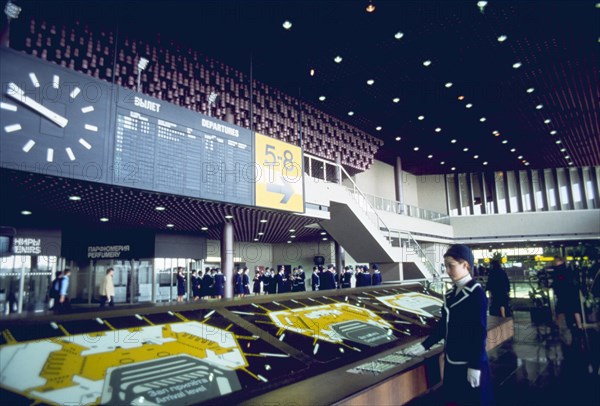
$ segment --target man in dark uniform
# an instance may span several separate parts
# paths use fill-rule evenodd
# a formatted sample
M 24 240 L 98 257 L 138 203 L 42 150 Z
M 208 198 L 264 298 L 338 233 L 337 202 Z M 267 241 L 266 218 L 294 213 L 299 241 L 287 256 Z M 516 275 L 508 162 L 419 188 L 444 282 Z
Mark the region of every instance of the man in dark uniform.
M 382 283 L 382 276 L 380 272 L 379 268 L 377 264 L 372 264 L 373 273 L 371 277 L 371 285 L 375 286 L 383 284 Z
M 287 292 L 287 287 L 286 285 L 287 279 L 284 274 L 285 270 L 285 269 L 282 265 L 279 270 L 279 271 L 275 277 L 275 281 L 277 286 L 277 293 L 283 293 Z
M 319 290 L 320 284 L 320 267 L 315 266 L 314 268 L 313 266 L 313 270 L 311 278 L 311 286 L 313 291 L 315 291 Z
M 301 265 L 299 265 L 298 268 L 297 283 L 298 287 L 298 291 L 302 291 L 300 292 L 306 291 L 305 281 L 306 277 L 305 273 Z
M 341 288 L 350 288 L 351 286 L 351 281 L 353 273 L 352 271 L 352 267 L 347 265 L 344 269 L 342 276 Z
M 492 404 L 492 385 L 486 348 L 487 324 L 487 299 L 481 285 L 471 277 L 470 270 L 473 266 L 474 258 L 470 248 L 464 245 L 458 244 L 451 246 L 444 256 L 446 270 L 455 286 L 445 294 L 442 310 L 442 316 L 432 334 L 420 344 L 408 348 L 405 352 L 414 356 L 422 354 L 441 339 L 445 339 L 445 356 L 443 386 L 446 404 L 467 404 L 488 405 Z
M 320 290 L 325 290 L 336 289 L 335 272 L 335 267 L 333 264 L 329 264 L 326 271 L 322 272 L 320 276 Z
M 225 275 L 222 272 L 220 268 L 216 268 L 216 273 L 214 276 L 214 293 L 215 297 L 219 299 L 223 297 L 224 295 L 224 289 L 226 281 Z

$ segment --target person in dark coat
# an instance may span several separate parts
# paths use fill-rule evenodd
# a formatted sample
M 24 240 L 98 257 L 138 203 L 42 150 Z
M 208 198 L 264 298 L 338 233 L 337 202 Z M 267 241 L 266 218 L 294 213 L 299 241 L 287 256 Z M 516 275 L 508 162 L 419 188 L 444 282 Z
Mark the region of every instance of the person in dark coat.
M 266 267 L 264 273 L 262 277 L 263 289 L 263 293 L 266 294 L 270 294 L 271 292 L 271 286 L 270 286 L 272 278 L 271 277 L 270 267 Z
M 574 325 L 579 330 L 583 329 L 581 313 L 580 295 L 578 278 L 574 271 L 567 268 L 564 258 L 559 256 L 554 258 L 554 263 L 552 281 L 552 285 L 556 298 L 556 321 L 560 328 L 562 318 L 566 318 L 567 327 L 571 327 L 574 321 Z
M 219 299 L 223 297 L 224 295 L 224 289 L 226 281 L 225 275 L 222 272 L 220 268 L 217 268 L 214 277 L 214 296 Z
M 306 291 L 306 286 L 305 284 L 306 280 L 306 276 L 304 271 L 301 265 L 299 267 L 298 265 L 298 270 L 297 281 L 298 291 Z
M 250 291 L 250 286 L 249 288 L 250 281 L 248 273 L 249 271 L 247 267 L 244 267 L 243 270 L 242 278 L 243 288 L 243 296 L 249 295 Z
M 255 275 L 253 279 L 253 287 L 252 292 L 256 295 L 260 295 L 261 291 L 261 284 L 263 277 L 263 272 L 257 267 L 255 271 Z
M 213 272 L 212 272 L 211 268 L 207 267 L 205 270 L 204 277 L 203 275 L 201 286 L 201 298 L 204 298 L 212 296 L 212 288 L 214 284 Z
M 197 275 L 197 271 L 194 269 L 192 270 L 191 281 L 193 296 L 193 300 L 197 302 L 200 298 L 201 278 Z
M 186 280 L 183 267 L 178 267 L 177 270 L 177 276 L 176 274 L 177 280 L 177 302 L 183 302 L 186 294 Z
M 371 277 L 371 281 L 370 281 L 372 286 L 377 286 L 382 284 L 382 276 L 380 272 L 379 268 L 377 264 L 372 264 L 373 273 Z
M 320 286 L 320 271 L 319 267 L 315 266 L 314 268 L 313 266 L 313 271 L 311 277 L 311 283 L 312 291 L 318 291 Z
M 506 273 L 498 260 L 492 260 L 490 264 L 491 267 L 489 273 L 488 280 L 486 286 L 486 291 L 489 291 L 491 296 L 490 305 L 490 315 L 502 317 L 511 317 L 509 302 L 510 283 Z
M 284 273 L 286 269 L 282 266 L 281 266 L 278 273 L 275 276 L 275 282 L 277 286 L 277 293 L 283 293 L 287 292 L 287 288 L 286 284 L 287 280 Z
M 237 271 L 234 275 L 234 295 L 238 296 L 242 296 L 243 294 L 243 270 L 239 267 Z
M 341 288 L 350 288 L 351 286 L 351 280 L 353 275 L 352 268 L 351 266 L 346 266 L 343 273 L 342 274 Z
M 319 290 L 327 290 L 336 289 L 335 272 L 335 267 L 333 264 L 329 264 L 326 270 L 320 274 L 320 285 Z
M 487 301 L 484 290 L 470 274 L 474 261 L 471 249 L 465 245 L 457 244 L 451 246 L 444 256 L 446 270 L 455 286 L 446 292 L 442 309 L 442 317 L 438 322 L 432 334 L 421 343 L 406 349 L 407 353 L 414 356 L 422 354 L 440 340 L 445 339 L 443 390 L 446 404 L 471 405 L 493 405 L 492 384 L 486 348 L 487 324 Z

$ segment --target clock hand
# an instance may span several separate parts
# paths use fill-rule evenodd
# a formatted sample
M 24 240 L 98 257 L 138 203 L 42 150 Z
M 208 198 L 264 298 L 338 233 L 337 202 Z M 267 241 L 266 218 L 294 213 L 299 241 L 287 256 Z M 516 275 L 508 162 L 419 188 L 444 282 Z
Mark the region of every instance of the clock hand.
M 25 95 L 24 91 L 15 84 L 11 82 L 8 85 L 7 95 L 11 97 L 17 101 L 23 104 L 32 109 L 54 123 L 63 128 L 68 124 L 68 119 L 65 118 L 47 108 L 29 97 Z

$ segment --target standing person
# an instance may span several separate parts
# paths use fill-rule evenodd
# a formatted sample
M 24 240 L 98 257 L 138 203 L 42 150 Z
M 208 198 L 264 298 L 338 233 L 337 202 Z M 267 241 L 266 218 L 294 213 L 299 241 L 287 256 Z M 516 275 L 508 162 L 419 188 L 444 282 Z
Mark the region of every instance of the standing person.
M 350 288 L 351 286 L 351 282 L 353 274 L 352 266 L 347 266 L 344 268 L 344 272 L 342 277 L 341 288 Z
M 311 279 L 311 283 L 312 291 L 319 291 L 320 281 L 319 271 L 320 271 L 319 267 L 315 266 L 313 268 Z
M 243 296 L 243 290 L 244 292 L 243 285 L 243 278 L 242 273 L 243 275 L 243 270 L 240 268 L 238 268 L 236 273 L 235 273 L 233 278 L 234 280 L 234 295 L 237 296 Z
M 276 276 L 275 274 L 275 282 L 277 286 L 277 293 L 283 293 L 287 292 L 287 287 L 286 285 L 287 279 L 285 276 L 285 270 L 284 266 L 281 266 L 278 272 Z
M 198 276 L 196 270 L 194 269 L 192 270 L 191 281 L 193 296 L 193 300 L 197 302 L 200 298 L 201 280 L 200 276 Z
M 114 301 L 115 291 L 113 279 L 114 271 L 112 267 L 110 267 L 106 270 L 106 274 L 104 277 L 100 287 L 100 307 L 104 307 L 108 301 L 109 306 L 112 307 L 114 306 Z
M 211 268 L 206 266 L 204 275 L 202 279 L 200 295 L 201 299 L 210 297 L 212 294 L 212 287 L 214 283 L 214 280 L 211 272 Z
M 583 329 L 581 313 L 581 307 L 579 295 L 579 283 L 574 271 L 568 269 L 563 257 L 557 256 L 554 260 L 554 264 L 552 282 L 552 287 L 557 298 L 556 309 L 556 321 L 559 327 L 561 326 L 561 320 L 564 319 L 570 329 L 574 321 L 576 327 L 579 331 Z
M 55 278 L 51 283 L 48 296 L 49 296 L 49 309 L 51 310 L 55 308 L 55 305 L 58 309 L 58 299 L 60 298 L 60 294 L 62 277 L 63 271 L 56 271 Z
M 262 271 L 258 268 L 260 267 L 256 267 L 255 272 L 255 274 L 253 280 L 253 287 L 252 292 L 256 295 L 260 295 L 261 289 L 262 275 Z
M 372 264 L 373 273 L 371 277 L 371 285 L 373 286 L 377 286 L 382 284 L 382 276 L 380 272 L 379 268 L 377 264 Z
M 248 276 L 249 271 L 248 267 L 244 267 L 243 270 L 242 278 L 243 280 L 243 296 L 249 295 L 250 291 L 250 287 L 249 286 L 250 282 L 249 275 Z
M 184 297 L 186 294 L 186 281 L 185 276 L 183 272 L 183 267 L 178 267 L 177 270 L 177 302 L 182 302 L 184 301 Z
M 325 290 L 336 289 L 335 271 L 335 267 L 333 264 L 329 264 L 326 271 L 322 272 L 320 276 L 320 290 Z
M 441 339 L 445 339 L 445 355 L 443 385 L 443 390 L 447 404 L 492 405 L 492 385 L 488 359 L 485 346 L 487 333 L 487 301 L 483 287 L 469 274 L 475 261 L 471 250 L 467 245 L 456 244 L 451 246 L 444 256 L 446 271 L 454 283 L 454 287 L 444 294 L 444 304 L 442 308 L 442 317 L 438 322 L 432 334 L 421 343 L 409 348 L 406 352 L 414 356 L 422 354 Z
M 490 305 L 490 315 L 502 317 L 510 317 L 511 315 L 509 303 L 510 283 L 506 273 L 498 260 L 492 260 L 490 264 L 490 269 L 488 279 L 486 286 L 486 291 L 489 291 L 491 296 Z
M 271 293 L 271 283 L 272 279 L 270 269 L 269 267 L 266 267 L 264 272 L 262 276 L 263 290 L 263 294 L 267 295 Z
M 305 281 L 306 277 L 305 273 L 302 266 L 300 264 L 298 267 L 297 283 L 298 285 L 298 291 L 306 291 Z
M 224 295 L 224 289 L 226 281 L 225 275 L 222 272 L 220 268 L 216 268 L 216 273 L 214 276 L 214 294 L 217 299 L 221 299 Z
M 68 292 L 70 281 L 70 276 L 71 272 L 68 268 L 63 271 L 63 275 L 60 281 L 60 290 L 59 303 L 58 307 L 55 307 L 59 313 L 67 313 L 70 309 L 70 301 L 68 296 Z

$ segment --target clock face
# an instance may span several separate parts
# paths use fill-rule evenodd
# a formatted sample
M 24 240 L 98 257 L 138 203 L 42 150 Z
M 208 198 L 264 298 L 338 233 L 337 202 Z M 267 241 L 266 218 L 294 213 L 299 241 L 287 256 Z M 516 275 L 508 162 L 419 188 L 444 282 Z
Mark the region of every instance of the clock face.
M 1 49 L 0 67 L 2 82 L 2 92 L 0 104 L 0 160 L 2 166 L 8 168 L 95 181 L 104 181 L 107 175 L 105 153 L 107 149 L 108 119 L 110 84 L 56 65 L 6 49 Z

